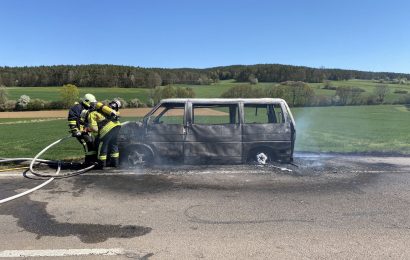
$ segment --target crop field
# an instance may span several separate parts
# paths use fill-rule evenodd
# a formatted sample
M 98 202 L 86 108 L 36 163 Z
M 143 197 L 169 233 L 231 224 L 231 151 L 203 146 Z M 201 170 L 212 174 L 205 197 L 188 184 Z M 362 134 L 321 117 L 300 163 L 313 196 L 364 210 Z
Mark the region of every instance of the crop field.
M 296 119 L 297 131 L 296 151 L 319 152 L 360 153 L 366 152 L 410 154 L 410 106 L 394 105 L 378 106 L 356 106 L 313 108 L 296 108 L 292 110 Z M 51 118 L 25 119 L 0 119 L 0 137 L 2 141 L 0 148 L 0 157 L 32 157 L 43 148 L 57 139 L 69 135 L 66 119 Z M 82 152 L 80 144 L 73 138 L 45 154 L 44 158 L 56 159 L 61 158 L 81 158 Z M 136 118 L 122 118 L 123 122 L 127 120 L 136 120 Z
M 79 88 L 81 96 L 87 93 L 94 93 L 99 100 L 112 99 L 116 97 L 120 97 L 126 100 L 137 98 L 146 103 L 150 96 L 151 90 L 142 88 L 95 88 L 91 87 L 87 88 Z M 60 91 L 61 87 L 8 87 L 9 98 L 15 100 L 24 94 L 29 96 L 32 98 L 37 98 L 49 101 L 56 101 L 60 99 Z M 225 80 L 211 85 L 191 85 L 177 84 L 173 86 L 188 87 L 193 88 L 197 98 L 218 98 L 223 93 L 233 86 L 240 84 L 249 84 L 247 83 L 237 83 L 233 80 Z M 379 83 L 368 80 L 349 80 L 345 81 L 331 81 L 332 86 L 350 86 L 363 89 L 367 94 L 372 93 L 374 89 Z M 392 101 L 400 97 L 400 94 L 392 93 L 396 90 L 407 90 L 410 94 L 410 84 L 405 84 L 401 85 L 395 84 L 386 84 L 390 87 L 390 92 L 386 97 L 386 101 Z M 312 87 L 317 95 L 334 96 L 336 91 L 332 90 L 323 89 L 324 83 L 310 83 L 309 85 Z M 258 86 L 268 87 L 270 86 L 277 85 L 277 83 L 259 83 Z

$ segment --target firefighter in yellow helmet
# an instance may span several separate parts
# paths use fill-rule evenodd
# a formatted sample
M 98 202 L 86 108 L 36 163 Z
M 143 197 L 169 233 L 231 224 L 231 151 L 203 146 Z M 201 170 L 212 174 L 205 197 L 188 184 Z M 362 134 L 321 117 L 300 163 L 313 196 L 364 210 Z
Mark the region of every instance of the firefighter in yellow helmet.
M 114 167 L 118 167 L 119 159 L 119 154 L 117 142 L 117 137 L 121 127 L 121 123 L 119 121 L 119 113 L 118 111 L 121 106 L 120 101 L 116 100 L 110 102 L 108 106 L 104 108 L 104 110 L 111 109 L 112 113 L 109 115 L 102 113 L 101 108 L 90 112 L 88 115 L 89 128 L 88 129 L 96 139 L 95 144 L 97 148 L 98 160 L 98 168 L 104 168 L 105 166 Z M 107 163 L 107 155 L 109 159 Z
M 80 102 L 76 102 L 70 109 L 68 115 L 68 124 L 71 133 L 73 137 L 76 137 L 79 142 L 83 145 L 85 156 L 85 164 L 89 165 L 93 163 L 97 160 L 97 152 L 94 145 L 94 141 L 92 137 L 88 132 L 84 132 L 84 129 L 89 126 L 86 118 L 82 118 L 81 115 L 82 112 L 91 110 L 96 105 L 97 101 L 94 95 L 90 94 L 85 94 L 85 95 Z

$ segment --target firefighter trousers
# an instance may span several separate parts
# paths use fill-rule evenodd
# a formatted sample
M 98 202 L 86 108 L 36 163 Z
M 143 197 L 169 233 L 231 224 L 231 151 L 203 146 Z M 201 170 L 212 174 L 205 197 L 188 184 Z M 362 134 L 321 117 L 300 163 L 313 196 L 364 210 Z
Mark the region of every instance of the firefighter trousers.
M 121 126 L 117 126 L 113 128 L 101 138 L 97 137 L 98 153 L 98 161 L 100 168 L 102 168 L 106 166 L 114 167 L 118 167 L 119 161 L 119 153 L 117 141 L 117 139 Z M 107 159 L 108 156 L 108 161 Z
M 85 162 L 86 164 L 90 164 L 96 162 L 97 160 L 97 151 L 93 138 L 88 134 L 84 134 L 76 138 L 82 145 L 84 150 L 85 156 Z

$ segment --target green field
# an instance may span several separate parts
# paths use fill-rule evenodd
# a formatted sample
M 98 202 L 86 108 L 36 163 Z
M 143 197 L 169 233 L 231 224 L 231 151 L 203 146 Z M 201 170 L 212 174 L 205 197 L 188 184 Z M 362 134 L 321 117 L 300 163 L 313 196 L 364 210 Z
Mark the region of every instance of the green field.
M 144 102 L 145 102 L 149 99 L 151 90 L 150 89 L 136 88 L 96 88 L 91 87 L 87 88 L 79 88 L 81 96 L 87 93 L 93 93 L 99 100 L 112 99 L 116 97 L 120 97 L 126 100 L 137 98 Z M 60 99 L 60 91 L 61 87 L 9 87 L 9 98 L 15 100 L 24 94 L 29 96 L 32 98 L 37 98 L 49 101 L 56 101 Z M 238 84 L 249 84 L 247 83 L 237 83 L 233 80 L 226 80 L 210 85 L 182 85 L 177 84 L 173 86 L 189 87 L 193 88 L 197 98 L 217 98 L 221 96 L 221 94 L 230 88 Z M 365 93 L 370 94 L 379 83 L 368 80 L 348 80 L 344 81 L 331 81 L 332 86 L 350 86 L 360 88 L 366 91 Z M 407 90 L 410 94 L 410 85 L 408 84 L 401 85 L 395 84 L 386 84 L 390 87 L 390 92 L 386 97 L 386 101 L 390 102 L 399 98 L 402 95 L 393 93 L 396 90 Z M 335 90 L 329 90 L 323 89 L 324 83 L 310 83 L 309 85 L 312 87 L 317 95 L 331 96 L 335 95 Z M 266 87 L 274 85 L 278 83 L 260 83 L 257 85 Z
M 137 98 L 144 102 L 146 102 L 149 97 L 150 92 L 148 89 L 136 88 L 88 88 L 79 88 L 80 92 L 80 97 L 87 93 L 93 93 L 99 100 L 112 99 L 118 97 L 124 98 L 126 100 Z M 48 101 L 56 101 L 60 100 L 60 91 L 61 87 L 9 87 L 8 90 L 9 95 L 9 99 L 17 100 L 21 95 L 27 95 L 32 99 L 36 98 Z
M 297 126 L 297 132 L 296 151 L 319 152 L 338 152 L 342 153 L 361 152 L 376 152 L 410 154 L 410 106 L 394 105 L 382 105 L 378 106 L 356 106 L 313 108 L 293 108 Z M 62 137 L 68 135 L 66 120 L 58 119 L 37 122 L 30 119 L 0 119 L 0 137 L 2 141 L 0 148 L 0 157 L 32 157 L 45 146 Z M 59 158 L 66 158 L 81 157 L 81 147 L 74 138 L 68 142 L 57 147 L 43 157 L 54 159 Z

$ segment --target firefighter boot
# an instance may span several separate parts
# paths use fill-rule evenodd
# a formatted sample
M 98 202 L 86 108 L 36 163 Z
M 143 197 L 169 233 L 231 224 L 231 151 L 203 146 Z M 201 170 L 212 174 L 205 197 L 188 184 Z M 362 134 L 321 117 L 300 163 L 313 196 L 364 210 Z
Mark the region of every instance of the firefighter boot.
M 111 160 L 110 161 L 108 167 L 113 167 L 117 168 L 119 165 L 119 158 L 117 157 L 113 157 L 109 159 Z

